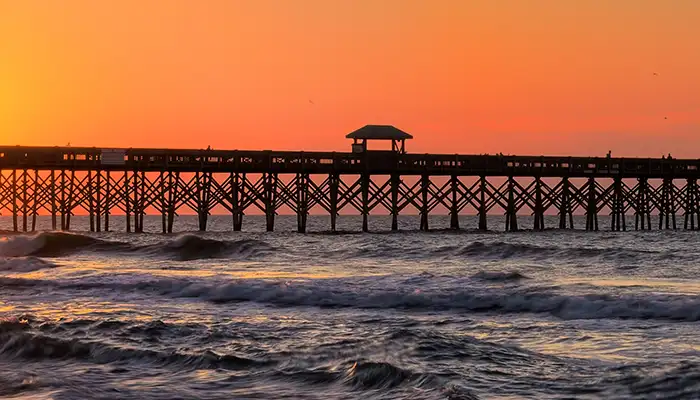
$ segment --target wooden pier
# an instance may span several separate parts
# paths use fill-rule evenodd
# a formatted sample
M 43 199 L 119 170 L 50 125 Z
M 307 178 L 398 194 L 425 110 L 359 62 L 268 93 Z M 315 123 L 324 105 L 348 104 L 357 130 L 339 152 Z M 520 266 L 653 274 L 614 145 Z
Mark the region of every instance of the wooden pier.
M 145 212 L 162 216 L 162 232 L 171 232 L 178 213 L 193 212 L 199 216 L 199 230 L 206 230 L 208 217 L 213 210 L 224 210 L 231 215 L 231 230 L 241 230 L 246 212 L 256 209 L 265 214 L 267 231 L 274 230 L 276 216 L 283 206 L 298 216 L 298 232 L 306 232 L 307 217 L 312 209 L 330 214 L 330 229 L 335 231 L 337 215 L 349 211 L 363 215 L 363 231 L 368 231 L 368 217 L 382 208 L 392 216 L 391 230 L 398 229 L 397 216 L 410 210 L 420 215 L 420 230 L 428 230 L 428 215 L 439 209 L 451 215 L 449 228 L 460 229 L 458 214 L 473 213 L 479 216 L 477 229 L 487 230 L 487 214 L 504 213 L 507 230 L 556 228 L 574 229 L 574 213 L 586 214 L 585 230 L 598 230 L 598 218 L 609 217 L 611 230 L 645 229 L 700 229 L 700 160 L 594 157 L 420 154 L 405 153 L 404 136 L 392 138 L 392 151 L 367 150 L 366 139 L 386 139 L 378 135 L 361 138 L 348 136 L 355 139 L 352 152 L 318 152 L 79 148 L 69 147 L 0 147 L 0 215 L 12 215 L 14 231 L 35 231 L 38 215 L 51 215 L 53 229 L 71 230 L 71 216 L 84 213 L 89 216 L 91 231 L 109 231 L 112 218 L 125 218 L 127 232 L 143 232 Z M 519 226 L 518 215 L 534 215 L 534 226 Z M 544 215 L 559 214 L 558 226 L 546 227 Z M 658 215 L 658 226 L 651 226 L 651 215 Z

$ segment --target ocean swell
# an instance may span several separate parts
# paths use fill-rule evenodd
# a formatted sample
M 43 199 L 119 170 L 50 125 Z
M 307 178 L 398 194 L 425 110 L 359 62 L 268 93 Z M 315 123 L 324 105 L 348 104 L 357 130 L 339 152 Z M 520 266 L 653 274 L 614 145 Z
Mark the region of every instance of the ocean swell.
M 378 286 L 371 288 L 362 282 L 354 284 L 341 280 L 292 281 L 240 280 L 217 283 L 206 281 L 192 281 L 185 279 L 168 279 L 144 281 L 132 283 L 122 282 L 84 281 L 79 282 L 23 279 L 5 277 L 0 279 L 0 284 L 8 288 L 16 288 L 48 286 L 65 290 L 74 290 L 103 293 L 105 289 L 122 293 L 137 292 L 177 298 L 195 298 L 215 303 L 255 302 L 286 307 L 303 306 L 339 308 L 425 310 L 509 313 L 539 313 L 548 314 L 564 319 L 654 319 L 674 321 L 700 321 L 700 296 L 692 296 L 650 293 L 617 295 L 596 293 L 572 295 L 563 294 L 546 288 L 533 288 L 517 286 L 501 287 L 463 286 L 444 288 L 428 288 L 420 289 L 413 287 L 390 288 Z
M 261 256 L 270 252 L 272 248 L 269 244 L 263 241 L 248 239 L 230 241 L 205 238 L 192 234 L 183 234 L 171 241 L 148 247 L 143 249 L 147 252 L 154 254 L 163 253 L 176 260 L 181 261 L 186 261 L 199 259 L 220 258 L 242 258 L 246 259 Z
M 19 235 L 10 237 L 0 242 L 0 256 L 9 257 L 24 257 L 28 256 L 47 257 L 58 257 L 70 255 L 85 250 L 99 251 L 112 250 L 110 251 L 126 250 L 130 249 L 131 245 L 124 243 L 107 241 L 85 235 L 60 232 L 43 232 L 33 235 Z
M 230 240 L 220 240 L 201 237 L 193 234 L 184 234 L 167 241 L 151 245 L 137 245 L 121 242 L 104 240 L 86 235 L 58 232 L 43 232 L 33 235 L 18 235 L 10 237 L 0 242 L 0 257 L 63 257 L 82 252 L 99 252 L 118 253 L 122 255 L 133 254 L 137 256 L 148 256 L 158 258 L 166 258 L 181 261 L 215 258 L 230 258 L 245 259 L 262 256 L 271 252 L 273 248 L 266 242 L 252 239 Z
M 53 263 L 36 257 L 31 256 L 29 257 L 7 258 L 0 258 L 0 273 L 3 272 L 17 273 L 32 272 L 48 268 L 55 268 L 57 265 Z
M 236 369 L 245 368 L 264 363 L 259 361 L 233 355 L 221 355 L 208 350 L 198 354 L 187 354 L 174 351 L 170 352 L 164 352 L 139 348 L 128 348 L 96 342 L 92 342 L 75 339 L 64 339 L 29 331 L 29 324 L 10 321 L 0 322 L 0 355 L 4 358 L 30 360 L 59 359 L 75 359 L 102 364 L 118 362 L 144 362 L 202 369 Z

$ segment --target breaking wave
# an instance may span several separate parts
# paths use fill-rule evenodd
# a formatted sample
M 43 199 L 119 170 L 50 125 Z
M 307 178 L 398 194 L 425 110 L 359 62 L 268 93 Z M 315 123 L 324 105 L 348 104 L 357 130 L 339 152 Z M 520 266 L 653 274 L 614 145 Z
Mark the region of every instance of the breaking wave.
M 529 279 L 528 277 L 516 271 L 507 272 L 493 271 L 480 271 L 472 276 L 472 280 L 473 279 L 496 282 L 512 282 L 519 281 L 525 279 Z
M 17 235 L 0 242 L 0 256 L 9 257 L 24 257 L 28 256 L 47 257 L 59 257 L 69 255 L 86 249 L 97 250 L 113 250 L 126 249 L 131 248 L 129 244 L 117 242 L 111 242 L 84 235 L 61 232 L 43 232 L 33 235 Z
M 626 319 L 684 321 L 700 321 L 700 296 L 643 293 L 622 295 L 602 294 L 565 295 L 543 288 L 514 287 L 506 288 L 467 287 L 461 286 L 437 289 L 395 288 L 378 287 L 368 288 L 361 284 L 352 285 L 347 281 L 325 280 L 321 283 L 312 281 L 298 281 L 236 280 L 224 283 L 178 279 L 151 280 L 132 283 L 117 282 L 84 281 L 78 282 L 6 278 L 0 278 L 0 285 L 9 288 L 47 286 L 68 290 L 91 291 L 105 289 L 122 293 L 144 293 L 176 298 L 194 298 L 216 303 L 255 302 L 285 307 L 303 306 L 340 308 L 424 310 L 485 312 L 502 313 L 533 313 L 548 314 L 564 319 Z
M 476 241 L 451 252 L 455 255 L 471 257 L 495 259 L 508 259 L 518 257 L 543 258 L 551 258 L 556 257 L 563 260 L 579 260 L 583 258 L 604 257 L 602 256 L 618 259 L 633 259 L 645 255 L 654 254 L 658 254 L 667 258 L 673 254 L 663 254 L 648 250 L 616 248 L 596 248 L 578 247 L 570 248 L 550 246 L 542 246 L 520 243 L 493 242 L 487 243 Z
M 140 246 L 122 242 L 104 240 L 86 235 L 58 232 L 42 232 L 34 235 L 16 235 L 0 242 L 0 257 L 63 257 L 82 252 L 106 252 L 133 253 L 158 257 L 165 256 L 172 259 L 183 261 L 212 258 L 225 258 L 229 257 L 246 258 L 261 256 L 268 253 L 273 249 L 267 242 L 250 239 L 234 240 L 220 240 L 205 238 L 192 234 L 184 234 L 171 240 L 152 245 Z
M 259 240 L 247 239 L 231 241 L 227 241 L 204 238 L 191 234 L 184 234 L 171 241 L 156 245 L 148 248 L 148 250 L 156 252 L 163 252 L 178 260 L 183 261 L 213 258 L 226 258 L 230 257 L 243 258 L 250 258 L 264 255 L 270 252 L 273 248 L 267 243 Z
M 27 272 L 31 272 L 48 268 L 55 268 L 57 265 L 48 261 L 35 257 L 31 256 L 29 257 L 7 258 L 0 259 L 0 272 L 16 272 L 20 273 Z
M 246 368 L 262 362 L 233 355 L 221 355 L 209 350 L 199 354 L 190 354 L 175 352 L 168 353 L 140 348 L 130 348 L 76 339 L 63 339 L 29 331 L 29 323 L 13 321 L 0 322 L 0 356 L 11 359 L 35 360 L 54 359 L 77 359 L 102 364 L 121 362 L 137 362 L 158 363 L 164 365 L 173 364 L 201 369 L 234 369 Z

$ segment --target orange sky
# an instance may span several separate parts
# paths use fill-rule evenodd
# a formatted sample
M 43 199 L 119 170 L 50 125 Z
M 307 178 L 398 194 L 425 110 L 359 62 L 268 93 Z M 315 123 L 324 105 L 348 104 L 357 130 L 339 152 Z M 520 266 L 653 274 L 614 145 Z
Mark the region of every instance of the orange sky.
M 700 0 L 526 0 L 89 0 L 0 0 L 0 142 L 6 144 L 123 146 L 321 150 L 349 150 L 344 134 L 367 123 L 391 123 L 417 137 L 407 148 L 412 152 L 567 154 L 660 155 L 671 151 L 674 155 L 700 158 Z

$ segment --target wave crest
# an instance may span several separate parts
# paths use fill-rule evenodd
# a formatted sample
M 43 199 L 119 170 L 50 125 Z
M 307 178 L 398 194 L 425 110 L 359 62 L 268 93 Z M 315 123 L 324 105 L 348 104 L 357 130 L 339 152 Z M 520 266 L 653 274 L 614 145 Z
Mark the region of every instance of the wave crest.
M 0 259 L 0 272 L 15 272 L 20 273 L 37 271 L 38 270 L 57 267 L 57 265 L 48 261 L 32 256 L 27 257 L 9 258 Z
M 700 321 L 700 296 L 693 296 L 662 294 L 617 295 L 595 294 L 570 295 L 557 293 L 552 289 L 539 287 L 533 288 L 519 286 L 513 287 L 486 288 L 481 286 L 415 290 L 415 287 L 401 288 L 387 288 L 380 285 L 370 288 L 360 285 L 348 286 L 347 282 L 340 283 L 330 280 L 322 282 L 301 282 L 254 280 L 236 280 L 225 283 L 216 283 L 183 279 L 165 279 L 132 283 L 122 282 L 66 282 L 0 277 L 0 284 L 8 288 L 41 287 L 45 286 L 78 291 L 108 290 L 145 293 L 176 298 L 196 298 L 214 303 L 255 302 L 288 307 L 303 306 L 341 308 L 441 310 L 464 310 L 474 312 L 515 313 L 535 313 L 548 314 L 564 319 L 652 319 L 678 321 Z
M 209 350 L 198 354 L 185 354 L 177 352 L 166 352 L 136 348 L 127 348 L 96 342 L 87 342 L 75 339 L 63 339 L 29 332 L 26 324 L 19 324 L 15 322 L 0 322 L 0 355 L 9 358 L 28 360 L 63 359 L 78 359 L 103 364 L 115 362 L 137 362 L 137 361 L 184 366 L 205 369 L 228 369 L 232 370 L 246 368 L 263 362 L 233 355 L 221 355 Z
M 0 242 L 0 256 L 9 257 L 25 257 L 29 256 L 46 257 L 58 257 L 73 254 L 82 250 L 89 249 L 97 250 L 104 249 L 123 249 L 131 247 L 124 243 L 107 241 L 85 235 L 61 232 L 41 232 L 33 235 L 17 235 Z
M 470 277 L 473 279 L 486 281 L 499 282 L 512 282 L 530 278 L 524 275 L 517 271 L 506 272 L 498 271 L 480 271 Z
M 181 235 L 171 240 L 152 245 L 138 246 L 122 242 L 105 240 L 86 235 L 61 232 L 43 232 L 33 235 L 17 235 L 0 242 L 0 257 L 16 258 L 23 257 L 31 257 L 35 261 L 37 257 L 62 257 L 81 252 L 127 252 L 156 257 L 166 257 L 180 261 L 215 258 L 251 258 L 265 255 L 274 249 L 266 242 L 252 239 L 230 240 L 222 240 L 206 238 L 193 234 L 187 234 Z M 48 263 L 42 267 L 48 267 Z M 0 265 L 0 271 L 4 270 Z
M 248 239 L 230 241 L 205 238 L 192 234 L 183 234 L 171 241 L 153 247 L 151 250 L 164 251 L 178 260 L 183 261 L 213 258 L 225 258 L 229 257 L 248 258 L 259 256 L 268 253 L 272 248 L 269 244 L 263 241 Z

